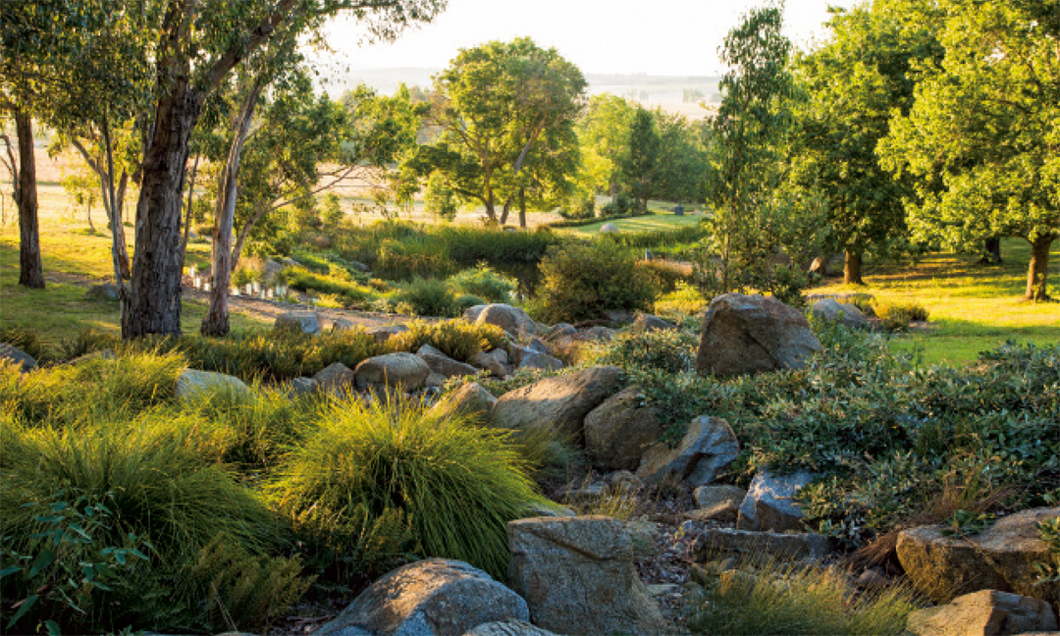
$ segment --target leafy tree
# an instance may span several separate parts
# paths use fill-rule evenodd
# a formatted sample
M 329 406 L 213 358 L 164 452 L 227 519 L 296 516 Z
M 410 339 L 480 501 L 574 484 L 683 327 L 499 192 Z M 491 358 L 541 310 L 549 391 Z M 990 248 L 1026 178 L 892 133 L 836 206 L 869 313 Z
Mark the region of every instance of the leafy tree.
M 712 247 L 717 257 L 703 257 L 703 279 L 714 292 L 725 292 L 752 287 L 766 291 L 774 272 L 770 265 L 779 248 L 784 218 L 775 195 L 782 178 L 782 144 L 789 128 L 788 98 L 791 88 L 791 76 L 787 66 L 791 43 L 781 34 L 782 12 L 776 5 L 751 10 L 725 37 L 722 59 L 731 68 L 720 82 L 723 98 L 712 128 L 708 199 L 713 204 Z
M 590 178 L 594 190 L 606 191 L 612 199 L 617 195 L 621 175 L 620 160 L 628 150 L 629 132 L 636 109 L 623 98 L 609 93 L 604 93 L 590 97 L 588 108 L 578 122 L 577 129 L 582 150 L 583 161 L 594 166 Z
M 818 49 L 798 57 L 795 63 L 795 76 L 800 95 L 794 109 L 794 131 L 790 142 L 791 180 L 796 190 L 807 192 L 815 189 L 827 196 L 827 246 L 846 252 L 844 282 L 862 285 L 861 265 L 865 251 L 887 252 L 895 241 L 907 236 L 903 200 L 911 195 L 909 179 L 897 179 L 881 167 L 876 151 L 879 140 L 888 134 L 892 112 L 908 113 L 912 105 L 914 80 L 910 65 L 935 57 L 939 49 L 926 24 L 912 25 L 904 23 L 902 7 L 893 2 L 878 2 L 849 10 L 835 9 L 828 25 L 833 37 Z
M 705 179 L 709 168 L 705 141 L 707 132 L 706 123 L 700 124 L 691 121 L 683 115 L 665 112 L 659 109 L 653 111 L 659 138 L 659 155 L 656 170 L 656 196 L 668 201 L 685 202 L 702 201 L 705 197 Z
M 537 183 L 544 190 L 558 183 L 544 184 L 544 180 L 568 176 L 554 169 L 553 158 L 570 154 L 561 145 L 574 143 L 573 123 L 582 107 L 586 83 L 580 71 L 553 49 L 543 49 L 527 38 L 518 38 L 509 43 L 491 42 L 472 49 L 462 50 L 446 69 L 435 78 L 431 118 L 442 132 L 433 144 L 422 148 L 411 164 L 424 177 L 436 171 L 444 175 L 451 189 L 463 198 L 481 202 L 490 220 L 504 224 L 515 197 Z M 503 213 L 498 217 L 497 205 L 502 205 Z M 537 170 L 523 170 L 536 164 Z
M 639 107 L 635 113 L 629 129 L 628 146 L 620 162 L 622 178 L 629 188 L 631 194 L 639 203 L 641 209 L 646 210 L 648 199 L 656 194 L 657 189 L 658 173 L 660 166 L 660 138 L 655 126 L 655 119 L 650 111 Z
M 880 147 L 887 166 L 898 174 L 915 175 L 918 198 L 909 205 L 910 222 L 916 237 L 941 239 L 960 248 L 977 249 L 983 240 L 995 236 L 1017 236 L 1032 244 L 1025 299 L 1046 301 L 1049 250 L 1060 233 L 1060 59 L 1056 52 L 1060 34 L 1060 0 L 1002 0 L 987 3 L 962 0 L 938 0 L 939 39 L 946 52 L 939 66 L 924 65 L 911 112 L 893 122 L 891 136 Z

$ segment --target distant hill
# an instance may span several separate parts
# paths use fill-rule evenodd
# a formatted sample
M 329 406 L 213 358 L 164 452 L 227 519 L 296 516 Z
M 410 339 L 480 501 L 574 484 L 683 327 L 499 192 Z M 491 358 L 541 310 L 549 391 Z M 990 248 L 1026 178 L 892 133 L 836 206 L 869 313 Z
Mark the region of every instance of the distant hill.
M 641 74 L 591 74 L 586 74 L 590 94 L 612 93 L 651 108 L 658 107 L 694 118 L 705 116 L 706 112 L 699 104 L 704 101 L 709 107 L 720 103 L 719 85 L 720 77 L 712 76 L 660 76 Z M 388 69 L 349 69 L 344 79 L 328 78 L 327 91 L 336 97 L 345 91 L 364 83 L 385 94 L 393 93 L 401 83 L 411 86 L 430 87 L 432 82 L 431 77 L 442 69 L 418 68 L 392 68 Z

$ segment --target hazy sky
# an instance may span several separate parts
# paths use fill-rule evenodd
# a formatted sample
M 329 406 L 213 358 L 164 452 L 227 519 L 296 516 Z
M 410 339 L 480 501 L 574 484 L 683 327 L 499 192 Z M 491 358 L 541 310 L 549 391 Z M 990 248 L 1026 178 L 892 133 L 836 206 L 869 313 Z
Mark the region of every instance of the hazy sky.
M 443 69 L 461 48 L 469 48 L 490 40 L 507 40 L 526 35 L 543 47 L 555 47 L 560 54 L 580 67 L 584 73 L 645 73 L 655 75 L 716 75 L 725 71 L 717 53 L 725 34 L 749 8 L 763 4 L 760 0 L 450 0 L 447 10 L 434 22 L 404 33 L 395 43 L 358 46 L 359 32 L 355 22 L 341 19 L 329 27 L 329 41 L 337 53 L 334 59 L 357 69 L 412 67 Z M 786 34 L 799 44 L 822 32 L 821 25 L 827 18 L 827 5 L 852 7 L 857 0 L 787 0 L 785 11 Z

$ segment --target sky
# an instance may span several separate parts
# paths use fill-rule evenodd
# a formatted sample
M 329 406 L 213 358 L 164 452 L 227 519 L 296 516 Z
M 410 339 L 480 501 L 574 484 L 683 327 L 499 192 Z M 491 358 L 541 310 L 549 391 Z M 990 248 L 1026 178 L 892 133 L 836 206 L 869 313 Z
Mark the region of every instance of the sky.
M 717 53 L 725 35 L 748 9 L 762 5 L 762 0 L 647 0 L 450 0 L 447 9 L 433 22 L 403 33 L 394 44 L 358 45 L 362 33 L 354 21 L 341 18 L 328 26 L 328 40 L 335 52 L 324 59 L 325 63 L 359 69 L 406 68 L 443 69 L 461 48 L 469 48 L 491 40 L 509 41 L 516 37 L 527 36 L 543 47 L 552 47 L 587 74 L 638 74 L 680 76 L 718 76 L 726 71 Z M 785 7 L 785 32 L 798 46 L 808 43 L 813 36 L 822 36 L 828 5 L 852 7 L 857 0 L 787 0 Z

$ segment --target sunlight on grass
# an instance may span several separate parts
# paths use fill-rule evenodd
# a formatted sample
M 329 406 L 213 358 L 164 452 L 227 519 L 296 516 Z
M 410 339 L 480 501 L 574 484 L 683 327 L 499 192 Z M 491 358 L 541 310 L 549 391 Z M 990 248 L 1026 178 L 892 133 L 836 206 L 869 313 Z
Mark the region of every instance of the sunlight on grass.
M 1002 242 L 1003 266 L 980 266 L 971 255 L 933 254 L 926 257 L 917 265 L 879 265 L 866 269 L 866 286 L 852 286 L 835 283 L 812 289 L 809 293 L 869 293 L 879 301 L 922 304 L 930 313 L 930 324 L 927 329 L 898 337 L 892 341 L 892 348 L 901 351 L 921 350 L 925 363 L 961 363 L 974 360 L 980 351 L 992 349 L 1009 339 L 1022 343 L 1055 344 L 1060 340 L 1060 303 L 1028 303 L 1020 300 L 1025 290 L 1026 270 L 1031 255 L 1026 241 L 1011 239 Z M 1060 262 L 1060 246 L 1053 248 L 1050 258 L 1052 263 Z M 1055 273 L 1051 293 L 1057 294 Z
M 676 216 L 671 212 L 656 212 L 655 214 L 647 216 L 612 220 L 604 219 L 592 224 L 570 228 L 571 232 L 582 234 L 590 234 L 599 233 L 600 227 L 607 223 L 612 223 L 619 228 L 620 232 L 639 232 L 672 230 L 683 227 L 692 227 L 697 225 L 702 217 L 695 215 Z

